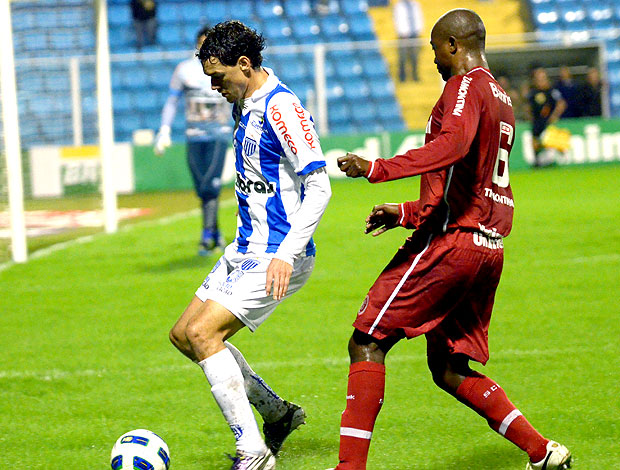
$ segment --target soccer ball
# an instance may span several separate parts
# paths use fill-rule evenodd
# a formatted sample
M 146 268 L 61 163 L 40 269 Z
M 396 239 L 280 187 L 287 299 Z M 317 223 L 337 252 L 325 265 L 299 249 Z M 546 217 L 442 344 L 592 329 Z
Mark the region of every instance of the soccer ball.
M 170 466 L 169 450 L 167 445 L 161 437 L 151 431 L 144 429 L 136 429 L 122 435 L 116 442 L 111 453 L 111 468 L 114 470 L 167 470 Z

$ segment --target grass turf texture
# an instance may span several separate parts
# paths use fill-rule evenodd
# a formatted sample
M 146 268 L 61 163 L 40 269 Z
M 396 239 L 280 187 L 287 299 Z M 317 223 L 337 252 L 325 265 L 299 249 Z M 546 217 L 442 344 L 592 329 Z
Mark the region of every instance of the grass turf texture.
M 11 469 L 107 468 L 111 447 L 120 434 L 142 426 L 163 436 L 171 449 L 172 469 L 203 470 L 230 468 L 223 453 L 234 451 L 233 438 L 212 398 L 202 372 L 173 349 L 166 338 L 169 330 L 216 259 L 195 257 L 198 215 L 165 224 L 139 223 L 113 236 L 104 235 L 0 272 L 2 353 L 0 357 L 0 449 L 2 463 Z M 514 403 L 543 434 L 566 444 L 573 452 L 575 469 L 620 468 L 620 403 L 618 399 L 618 367 L 620 328 L 617 297 L 620 268 L 619 188 L 620 166 L 522 172 L 511 175 L 517 209 L 513 233 L 506 241 L 506 259 L 490 333 L 491 361 L 481 370 L 500 383 Z M 374 239 L 363 235 L 363 220 L 374 203 L 412 199 L 418 192 L 418 180 L 408 180 L 372 186 L 363 180 L 333 182 L 333 198 L 315 237 L 320 250 L 315 271 L 307 286 L 281 306 L 254 335 L 242 330 L 233 340 L 258 372 L 283 396 L 305 406 L 309 423 L 293 434 L 283 447 L 278 470 L 322 470 L 337 463 L 339 418 L 344 407 L 348 365 L 346 346 L 355 314 L 373 280 L 408 233 L 398 228 Z M 425 340 L 401 341 L 387 357 L 386 402 L 376 424 L 368 469 L 401 470 L 523 469 L 527 456 L 489 429 L 481 418 L 433 385 L 425 364 Z M 229 238 L 234 232 L 234 207 L 222 209 L 222 227 Z

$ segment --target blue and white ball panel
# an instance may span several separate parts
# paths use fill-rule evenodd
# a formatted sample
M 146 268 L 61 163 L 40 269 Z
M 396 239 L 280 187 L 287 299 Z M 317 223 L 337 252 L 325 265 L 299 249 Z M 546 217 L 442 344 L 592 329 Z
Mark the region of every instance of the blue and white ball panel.
M 241 254 L 236 251 L 233 245 L 229 245 L 222 256 L 197 290 L 195 294 L 201 301 L 213 300 L 227 309 L 252 331 L 256 330 L 270 315 L 281 301 L 274 300 L 272 295 L 267 296 L 265 291 L 266 279 L 266 274 L 271 258 L 260 257 Z M 294 263 L 294 267 L 285 299 L 298 291 L 308 280 L 313 270 L 315 262 L 315 256 L 297 258 Z
M 116 442 L 112 450 L 110 465 L 113 470 L 168 470 L 170 466 L 169 448 L 163 439 L 153 432 L 143 429 L 137 429 L 122 435 Z

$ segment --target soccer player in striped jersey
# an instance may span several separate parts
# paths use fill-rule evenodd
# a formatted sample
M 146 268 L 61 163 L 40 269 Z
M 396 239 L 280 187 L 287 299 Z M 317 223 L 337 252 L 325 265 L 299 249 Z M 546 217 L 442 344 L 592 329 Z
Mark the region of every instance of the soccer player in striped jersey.
M 204 71 L 211 79 L 212 87 L 233 105 L 234 128 L 233 139 L 237 177 L 235 190 L 238 204 L 238 224 L 236 237 L 207 276 L 188 306 L 170 332 L 171 341 L 180 351 L 200 365 L 210 385 L 213 395 L 236 438 L 236 452 L 231 469 L 268 470 L 275 468 L 275 456 L 288 434 L 304 422 L 305 414 L 301 407 L 281 399 L 249 366 L 240 352 L 226 340 L 246 326 L 253 332 L 274 310 L 278 304 L 303 286 L 313 271 L 316 249 L 312 236 L 331 196 L 326 164 L 312 118 L 295 94 L 280 81 L 271 69 L 262 66 L 263 37 L 238 21 L 227 21 L 209 29 L 198 55 Z M 264 442 L 249 403 L 256 407 L 263 419 Z
M 350 177 L 366 177 L 372 184 L 421 174 L 420 199 L 414 202 L 376 205 L 366 220 L 366 232 L 377 235 L 400 225 L 415 230 L 372 286 L 358 313 L 349 345 L 351 362 L 346 407 L 341 419 L 339 463 L 336 470 L 364 470 L 375 420 L 383 403 L 385 380 L 385 355 L 400 339 L 426 335 L 428 365 L 436 385 L 485 418 L 491 428 L 529 454 L 527 469 L 564 469 L 570 466 L 571 455 L 566 447 L 542 437 L 510 401 L 501 387 L 491 379 L 470 368 L 470 360 L 485 364 L 489 357 L 487 336 L 493 303 L 503 264 L 503 239 L 511 230 L 514 206 L 508 172 L 508 158 L 514 139 L 514 116 L 510 99 L 489 71 L 484 51 L 485 29 L 480 17 L 471 10 L 457 9 L 444 14 L 432 28 L 431 42 L 438 71 L 447 83 L 429 118 L 425 146 L 388 159 L 370 162 L 352 153 L 338 159 L 340 169 Z

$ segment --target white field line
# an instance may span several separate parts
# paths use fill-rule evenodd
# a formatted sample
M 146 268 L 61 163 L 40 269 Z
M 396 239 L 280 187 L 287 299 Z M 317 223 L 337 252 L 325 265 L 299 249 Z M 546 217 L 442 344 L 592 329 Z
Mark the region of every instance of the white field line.
M 118 232 L 122 233 L 131 231 L 136 228 L 154 226 L 161 226 L 170 224 L 180 220 L 195 216 L 200 213 L 200 209 L 194 209 L 189 211 L 175 214 L 157 219 L 144 221 L 126 225 L 120 228 Z M 81 237 L 52 245 L 29 254 L 29 259 L 35 259 L 44 257 L 56 252 L 69 248 L 76 245 L 87 243 L 110 234 L 103 233 L 94 234 Z M 220 202 L 220 207 L 225 208 L 233 206 L 236 202 L 234 198 L 230 198 Z M 10 268 L 16 264 L 12 261 L 0 264 L 0 272 Z
M 136 372 L 131 368 L 112 369 L 102 368 L 98 369 L 64 370 L 60 369 L 36 370 L 0 370 L 0 380 L 25 379 L 35 379 L 46 382 L 50 382 L 79 377 L 95 377 L 102 378 L 108 376 L 131 375 Z M 256 372 L 284 367 L 291 368 L 314 367 L 347 367 L 349 360 L 346 356 L 336 358 L 308 359 L 309 358 L 277 361 L 259 361 L 251 363 Z M 492 354 L 493 359 L 536 356 L 541 357 L 552 357 L 571 356 L 575 352 L 574 348 L 558 348 L 556 349 L 536 349 L 518 350 L 514 349 L 499 351 Z M 163 374 L 167 375 L 176 372 L 194 369 L 198 370 L 196 365 L 188 361 L 183 364 L 172 364 L 149 368 L 149 374 Z M 388 359 L 389 364 L 408 363 L 426 363 L 426 355 L 422 353 L 418 355 L 410 355 L 396 354 Z M 580 348 L 579 352 L 583 354 L 612 352 L 615 346 L 607 345 L 594 348 Z

